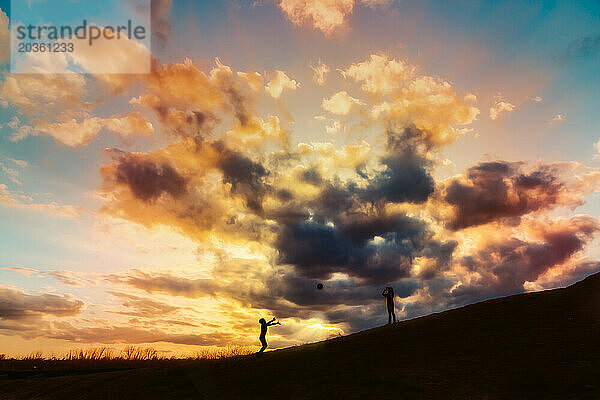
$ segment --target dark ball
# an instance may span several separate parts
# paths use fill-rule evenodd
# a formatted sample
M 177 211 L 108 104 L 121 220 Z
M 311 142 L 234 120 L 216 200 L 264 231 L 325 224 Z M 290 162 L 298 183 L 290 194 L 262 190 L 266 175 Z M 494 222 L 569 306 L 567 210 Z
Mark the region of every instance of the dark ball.
M 316 287 L 320 290 L 323 289 L 323 285 L 322 283 L 318 283 Z

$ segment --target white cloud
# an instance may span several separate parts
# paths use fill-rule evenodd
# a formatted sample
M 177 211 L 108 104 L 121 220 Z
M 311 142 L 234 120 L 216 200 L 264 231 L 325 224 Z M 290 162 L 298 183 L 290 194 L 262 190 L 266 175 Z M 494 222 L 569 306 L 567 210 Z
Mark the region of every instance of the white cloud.
M 284 89 L 294 90 L 300 86 L 300 84 L 294 80 L 288 77 L 286 73 L 282 71 L 278 70 L 275 73 L 275 77 L 270 80 L 264 89 L 274 98 L 279 98 L 281 95 Z
M 354 106 L 360 105 L 364 104 L 361 101 L 351 96 L 345 91 L 340 91 L 328 99 L 324 99 L 322 102 L 323 109 L 333 114 L 340 115 L 347 115 L 351 111 Z
M 494 105 L 490 108 L 489 115 L 491 120 L 495 120 L 499 118 L 502 114 L 514 111 L 516 107 L 515 105 L 507 101 L 502 100 L 500 97 L 496 97 Z

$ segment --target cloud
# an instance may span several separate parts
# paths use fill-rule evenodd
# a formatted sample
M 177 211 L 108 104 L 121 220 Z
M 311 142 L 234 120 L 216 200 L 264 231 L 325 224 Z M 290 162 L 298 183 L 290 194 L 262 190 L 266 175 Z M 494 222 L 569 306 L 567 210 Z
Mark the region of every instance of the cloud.
M 359 106 L 364 104 L 359 100 L 351 96 L 345 91 L 340 91 L 328 99 L 324 99 L 322 102 L 322 106 L 324 110 L 337 115 L 348 115 L 355 106 Z
M 170 310 L 186 301 L 211 302 L 218 300 L 221 314 L 238 322 L 231 327 L 242 335 L 254 334 L 255 315 L 270 312 L 301 324 L 330 323 L 353 330 L 372 326 L 379 321 L 376 313 L 381 304 L 381 286 L 392 284 L 398 293 L 398 312 L 404 319 L 493 296 L 525 290 L 552 271 L 564 270 L 564 277 L 580 274 L 569 269 L 596 231 L 594 220 L 575 219 L 560 224 L 547 218 L 555 207 L 564 206 L 573 209 L 582 203 L 585 195 L 599 187 L 599 171 L 574 163 L 536 164 L 528 169 L 523 162 L 500 161 L 474 164 L 461 175 L 437 182 L 433 177 L 440 149 L 455 140 L 478 117 L 477 100 L 472 93 L 459 93 L 447 80 L 421 74 L 407 62 L 376 54 L 343 70 L 348 86 L 356 81 L 364 93 L 361 107 L 370 111 L 356 114 L 359 128 L 331 119 L 329 129 L 349 131 L 367 126 L 378 136 L 377 146 L 359 140 L 342 146 L 318 142 L 292 144 L 290 126 L 276 115 L 259 116 L 255 109 L 265 83 L 261 74 L 234 71 L 217 60 L 216 67 L 205 74 L 190 61 L 157 67 L 140 85 L 140 94 L 130 103 L 156 114 L 158 131 L 169 141 L 164 147 L 138 153 L 107 149 L 111 160 L 101 168 L 103 213 L 149 227 L 164 226 L 194 240 L 208 260 L 200 276 L 166 270 L 137 269 L 106 277 L 111 284 L 127 286 L 127 296 L 115 312 L 142 317 L 160 306 L 179 317 L 180 310 Z M 340 115 L 349 113 L 359 104 L 342 88 L 322 105 Z M 284 89 L 276 74 L 266 87 L 279 97 Z M 150 293 L 159 304 L 145 303 L 143 292 Z M 326 285 L 323 291 L 315 291 L 317 281 Z
M 15 164 L 19 167 L 24 168 L 28 167 L 28 162 L 24 160 L 21 160 L 8 157 L 5 157 L 6 159 Z
M 172 0 L 152 0 L 151 5 L 151 23 L 153 36 L 157 38 L 160 45 L 164 45 L 169 39 L 171 35 L 170 13 L 172 4 Z
M 430 148 L 453 142 L 464 130 L 456 127 L 471 124 L 477 117 L 480 111 L 475 107 L 476 97 L 471 92 L 461 97 L 455 92 L 450 83 L 438 78 L 424 75 L 417 75 L 416 68 L 404 61 L 392 59 L 382 54 L 373 54 L 366 61 L 350 65 L 347 69 L 340 71 L 344 77 L 353 79 L 362 83 L 362 90 L 378 97 L 382 100 L 371 108 L 371 117 L 386 124 L 405 126 L 414 126 L 423 133 L 424 144 Z
M 44 271 L 37 269 L 25 267 L 1 267 L 0 270 L 10 271 L 24 275 L 28 278 L 37 277 L 51 277 L 56 279 L 60 283 L 64 285 L 71 286 L 82 287 L 91 284 L 95 284 L 95 280 L 82 277 L 81 274 L 66 270 L 52 270 Z
M 155 200 L 164 193 L 176 198 L 186 192 L 186 180 L 170 165 L 166 163 L 158 164 L 150 161 L 136 158 L 135 155 L 127 154 L 120 157 L 116 170 L 116 181 L 118 184 L 127 185 L 135 197 L 144 201 L 149 202 Z
M 120 311 L 121 314 L 155 319 L 154 318 L 159 315 L 163 316 L 178 310 L 178 307 L 161 302 L 155 300 L 121 292 L 111 291 L 111 294 L 121 300 L 121 305 L 125 307 L 126 311 Z
M 355 0 L 278 0 L 277 4 L 291 22 L 297 26 L 310 25 L 315 29 L 317 29 L 327 35 L 331 34 L 345 23 L 346 16 L 351 14 L 353 10 Z
M 499 118 L 502 114 L 514 111 L 516 106 L 509 102 L 505 101 L 500 98 L 496 98 L 494 103 L 492 107 L 490 107 L 489 115 L 491 120 L 495 120 Z
M 0 319 L 5 320 L 26 320 L 33 317 L 38 318 L 45 315 L 51 315 L 60 317 L 78 315 L 83 307 L 83 303 L 69 295 L 59 295 L 47 293 L 39 295 L 35 295 L 29 294 L 18 289 L 11 288 L 6 286 L 0 286 Z
M 362 90 L 369 93 L 378 94 L 389 94 L 394 91 L 399 89 L 411 78 L 416 74 L 416 68 L 401 60 L 389 59 L 389 57 L 383 54 L 373 54 L 365 61 L 350 65 L 347 69 L 340 71 L 345 78 L 352 78 L 358 82 L 362 82 Z
M 100 132 L 104 128 L 119 135 L 125 139 L 135 135 L 148 136 L 153 134 L 154 130 L 153 125 L 144 118 L 140 113 L 135 112 L 122 116 L 114 116 L 107 118 L 100 118 L 96 117 L 86 118 L 80 121 L 73 119 L 62 122 L 52 123 L 38 123 L 32 132 L 33 135 L 41 134 L 45 134 L 54 138 L 61 143 L 71 147 L 76 147 L 89 144 Z
M 49 118 L 57 115 L 76 116 L 83 110 L 89 109 L 89 105 L 84 100 L 87 96 L 85 76 L 73 73 L 64 74 L 44 74 L 32 75 L 28 74 L 10 75 L 6 77 L 0 89 L 0 99 L 15 106 L 20 115 L 26 115 L 39 119 L 44 117 Z
M 444 200 L 455 207 L 456 211 L 449 224 L 450 229 L 459 229 L 487 223 L 504 218 L 517 217 L 541 209 L 552 207 L 572 200 L 563 195 L 567 190 L 565 186 L 556 175 L 557 171 L 548 165 L 542 165 L 528 173 L 522 173 L 521 164 L 501 161 L 479 163 L 469 168 L 463 178 L 452 178 L 446 183 Z
M 269 81 L 265 88 L 266 91 L 274 98 L 279 98 L 281 95 L 284 89 L 294 90 L 301 85 L 288 77 L 285 72 L 277 70 L 274 77 Z
M 269 174 L 262 165 L 253 161 L 241 153 L 229 149 L 221 142 L 216 142 L 212 145 L 221 155 L 217 165 L 223 174 L 223 181 L 227 184 L 231 185 L 231 193 L 241 195 L 245 198 L 247 207 L 258 212 L 262 209 L 262 200 L 268 189 L 264 182 L 264 177 Z
M 192 298 L 204 297 L 214 295 L 215 282 L 211 279 L 192 279 L 182 278 L 166 274 L 152 274 L 146 273 L 140 270 L 132 270 L 126 276 L 116 275 L 110 275 L 106 278 L 111 282 L 125 284 L 145 291 L 149 293 L 160 292 L 168 293 L 175 296 L 182 296 Z
M 4 206 L 17 208 L 21 209 L 47 212 L 54 215 L 71 218 L 77 218 L 84 214 L 90 213 L 89 211 L 82 207 L 69 205 L 59 205 L 55 203 L 35 203 L 32 198 L 28 196 L 19 196 L 15 193 L 9 191 L 6 185 L 0 183 L 0 205 Z
M 298 274 L 307 278 L 328 279 L 333 273 L 340 272 L 357 279 L 362 283 L 373 284 L 383 284 L 410 276 L 413 258 L 420 255 L 439 259 L 443 262 L 449 260 L 456 244 L 441 244 L 432 239 L 432 234 L 422 222 L 402 215 L 373 217 L 364 215 L 339 221 L 337 225 L 305 221 L 285 226 L 279 235 L 275 245 L 279 252 L 281 263 L 294 265 Z
M 315 66 L 312 65 L 310 66 L 314 73 L 313 76 L 313 81 L 318 84 L 317 85 L 321 86 L 325 84 L 326 78 L 326 76 L 329 72 L 330 68 L 319 60 L 318 64 Z
M 364 4 L 370 7 L 374 8 L 377 7 L 388 6 L 395 0 L 360 0 L 360 3 Z
M 527 241 L 511 237 L 504 240 L 485 243 L 474 253 L 464 257 L 460 262 L 463 266 L 476 272 L 479 277 L 473 283 L 459 285 L 450 292 L 453 301 L 461 304 L 488 297 L 504 295 L 523 291 L 525 282 L 533 282 L 547 271 L 568 261 L 575 253 L 579 252 L 598 230 L 600 226 L 595 219 L 585 216 L 581 216 L 552 223 L 542 224 L 536 227 L 537 233 L 541 240 L 535 241 Z
M 600 35 L 590 35 L 588 36 L 582 37 L 571 42 L 563 52 L 560 58 L 562 62 L 566 62 L 577 59 L 583 59 L 590 58 L 596 55 L 600 50 Z
M 326 132 L 331 135 L 332 135 L 338 132 L 342 129 L 342 125 L 341 125 L 340 121 L 338 121 L 332 120 L 331 124 L 326 126 Z
M 566 118 L 563 114 L 559 113 L 552 118 L 551 123 L 552 124 L 556 124 L 564 122 L 566 119 Z
M 10 39 L 9 22 L 8 18 L 6 14 L 3 10 L 0 10 L 0 65 L 4 64 L 10 61 Z
M 18 178 L 19 174 L 17 170 L 7 167 L 4 163 L 0 162 L 0 171 L 1 171 L 5 174 L 7 178 L 17 185 L 21 185 L 21 183 Z

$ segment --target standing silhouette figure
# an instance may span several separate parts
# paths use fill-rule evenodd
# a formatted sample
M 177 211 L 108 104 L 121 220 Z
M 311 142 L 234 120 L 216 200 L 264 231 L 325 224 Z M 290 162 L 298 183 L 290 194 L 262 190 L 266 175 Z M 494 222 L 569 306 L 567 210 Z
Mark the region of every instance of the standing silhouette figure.
M 386 302 L 388 314 L 388 324 L 392 323 L 392 317 L 395 324 L 396 320 L 396 319 L 394 303 L 394 292 L 393 288 L 388 286 L 389 287 L 386 287 L 382 293 L 382 296 L 386 297 Z
M 260 354 L 264 352 L 268 345 L 266 339 L 266 335 L 268 327 L 274 325 L 281 325 L 280 321 L 274 322 L 277 319 L 275 318 L 268 322 L 263 318 L 259 319 L 259 321 L 261 325 L 261 330 L 260 334 L 259 339 L 262 345 L 261 349 L 259 350 L 257 354 Z

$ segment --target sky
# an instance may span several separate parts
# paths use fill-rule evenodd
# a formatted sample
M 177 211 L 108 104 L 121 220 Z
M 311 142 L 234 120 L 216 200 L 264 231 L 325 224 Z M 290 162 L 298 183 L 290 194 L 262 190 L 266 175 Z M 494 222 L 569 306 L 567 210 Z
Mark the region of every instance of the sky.
M 596 1 L 454 1 L 360 0 L 152 1 L 152 45 L 126 40 L 53 66 L 32 55 L 23 61 L 37 67 L 39 74 L 11 74 L 8 46 L 9 1 L 1 0 L 0 11 L 0 353 L 18 356 L 40 351 L 47 355 L 88 347 L 152 346 L 165 355 L 191 354 L 209 346 L 255 346 L 258 341 L 258 318 L 278 318 L 283 324 L 269 329 L 270 348 L 303 344 L 387 323 L 383 288 L 394 286 L 397 317 L 408 319 L 506 295 L 566 286 L 599 270 L 600 113 L 600 4 Z M 112 74 L 73 72 L 73 62 L 87 70 L 111 59 Z M 109 20 L 116 15 L 77 4 L 67 17 L 88 11 Z M 153 68 L 149 74 L 118 74 L 151 59 Z

